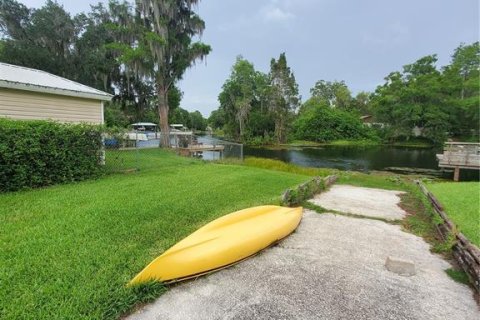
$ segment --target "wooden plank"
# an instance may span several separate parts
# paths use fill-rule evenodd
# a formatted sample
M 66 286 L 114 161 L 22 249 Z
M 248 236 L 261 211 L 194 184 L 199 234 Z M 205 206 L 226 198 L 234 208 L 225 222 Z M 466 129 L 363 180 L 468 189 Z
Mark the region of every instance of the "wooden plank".
M 474 142 L 445 142 L 445 145 L 475 145 L 480 147 L 480 143 Z
M 458 166 L 464 168 L 471 168 L 473 169 L 480 168 L 480 155 L 469 153 L 446 153 L 441 155 L 437 155 L 437 159 L 439 160 L 439 167 L 454 167 Z
M 463 246 L 468 250 L 479 264 L 480 264 L 480 249 L 471 243 L 462 233 L 458 233 L 457 235 L 457 239 L 462 242 Z
M 454 181 L 458 182 L 459 180 L 460 174 L 460 170 L 459 166 L 456 166 L 454 170 Z
M 185 149 L 187 149 L 192 152 L 205 151 L 222 151 L 226 148 L 225 147 L 224 145 L 192 145 L 194 146 L 189 146 Z
M 443 158 L 442 156 L 441 159 L 465 159 L 463 158 L 473 159 L 477 160 L 480 159 L 480 155 L 469 153 L 458 153 L 460 152 L 452 153 L 448 152 L 443 154 Z
M 435 207 L 437 207 L 441 212 L 444 209 L 440 202 L 436 198 L 432 193 L 427 191 L 428 196 L 433 203 Z
M 451 169 L 455 169 L 455 167 L 459 167 L 461 169 L 478 170 L 480 168 L 478 167 L 467 166 L 457 165 L 439 165 L 440 168 Z

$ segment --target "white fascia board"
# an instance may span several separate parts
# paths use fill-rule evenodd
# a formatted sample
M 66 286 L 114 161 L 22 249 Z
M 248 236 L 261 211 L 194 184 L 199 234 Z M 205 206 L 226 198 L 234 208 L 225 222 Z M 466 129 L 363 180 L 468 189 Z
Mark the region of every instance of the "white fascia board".
M 101 94 L 89 93 L 85 92 L 62 89 L 50 87 L 28 84 L 23 83 L 0 80 L 0 87 L 5 88 L 20 90 L 53 94 L 67 96 L 89 99 L 104 101 L 110 101 L 113 96 L 107 93 Z

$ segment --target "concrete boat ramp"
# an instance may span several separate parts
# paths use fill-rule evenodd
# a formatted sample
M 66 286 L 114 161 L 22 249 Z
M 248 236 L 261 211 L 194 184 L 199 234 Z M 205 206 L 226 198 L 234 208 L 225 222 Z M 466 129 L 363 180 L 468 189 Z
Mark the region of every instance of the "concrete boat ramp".
M 310 201 L 328 210 L 366 217 L 370 216 L 376 219 L 359 218 L 329 213 L 319 214 L 309 210 L 304 210 L 304 217 L 296 232 L 276 246 L 266 250 L 254 257 L 234 266 L 201 278 L 176 285 L 154 302 L 131 315 L 127 319 L 145 320 L 150 319 L 366 319 L 480 319 L 480 312 L 469 288 L 450 279 L 443 270 L 451 267 L 448 262 L 430 252 L 428 244 L 421 238 L 403 231 L 400 226 L 377 220 L 401 219 L 406 213 L 397 206 L 401 192 L 337 185 Z M 391 265 L 386 266 L 387 257 Z

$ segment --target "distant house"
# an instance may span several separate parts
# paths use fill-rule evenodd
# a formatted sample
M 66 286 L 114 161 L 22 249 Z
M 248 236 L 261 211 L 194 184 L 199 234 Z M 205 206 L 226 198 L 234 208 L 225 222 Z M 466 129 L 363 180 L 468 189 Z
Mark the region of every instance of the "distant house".
M 423 137 L 424 135 L 424 127 L 420 127 L 416 125 L 412 128 L 412 135 L 415 137 Z
M 373 121 L 373 116 L 371 115 L 364 115 L 360 116 L 360 120 L 365 124 L 374 122 Z
M 104 124 L 103 102 L 111 100 L 112 95 L 104 92 L 52 74 L 43 71 L 4 63 L 0 63 L 0 117 L 5 117 L 16 119 L 56 120 L 62 122 Z
M 374 122 L 375 118 L 371 115 L 363 115 L 359 117 L 359 118 L 365 126 L 370 127 L 380 128 L 384 128 L 385 126 L 385 124 L 384 123 Z

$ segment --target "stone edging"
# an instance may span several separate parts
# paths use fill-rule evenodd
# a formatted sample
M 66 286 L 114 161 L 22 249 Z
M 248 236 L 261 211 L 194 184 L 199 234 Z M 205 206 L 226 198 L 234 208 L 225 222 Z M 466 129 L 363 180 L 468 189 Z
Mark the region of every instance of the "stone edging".
M 287 189 L 283 194 L 281 198 L 281 204 L 287 206 L 296 206 L 300 204 L 304 201 L 310 199 L 314 195 L 324 190 L 334 183 L 337 179 L 337 175 L 331 175 L 324 178 L 318 177 L 318 176 L 302 184 L 295 188 L 291 189 Z
M 456 242 L 453 247 L 453 254 L 456 260 L 467 274 L 476 291 L 480 293 L 480 249 L 469 241 L 463 234 L 457 231 L 454 223 L 450 220 L 445 212 L 443 207 L 436 197 L 431 193 L 421 181 L 414 181 L 418 184 L 421 190 L 429 200 L 435 212 L 441 217 L 443 224 L 438 226 L 438 230 L 445 239 L 450 235 L 455 235 Z

